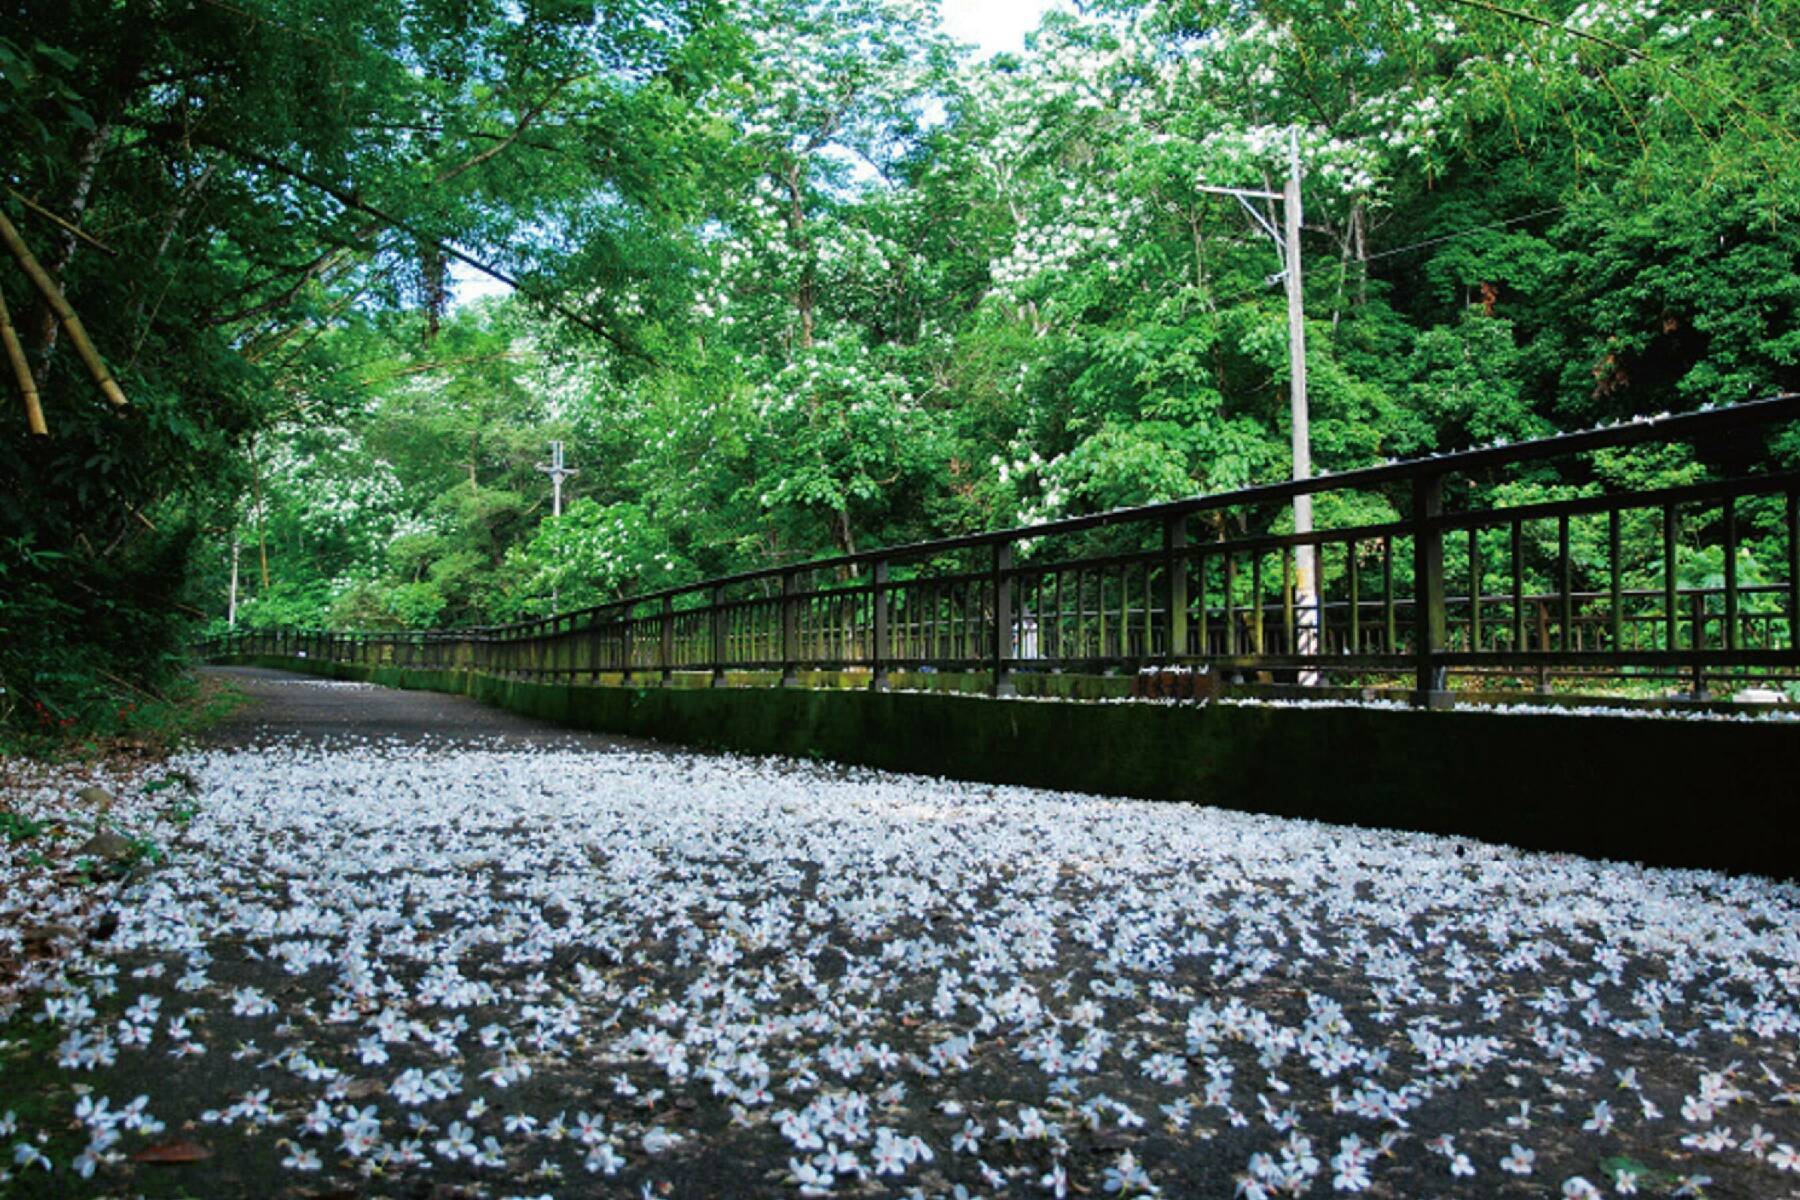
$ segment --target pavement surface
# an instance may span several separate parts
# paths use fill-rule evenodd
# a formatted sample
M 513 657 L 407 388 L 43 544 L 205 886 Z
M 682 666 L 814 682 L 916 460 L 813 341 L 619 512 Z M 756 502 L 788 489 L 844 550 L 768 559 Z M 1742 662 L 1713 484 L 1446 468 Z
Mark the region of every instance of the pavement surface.
M 288 672 L 254 667 L 208 667 L 201 673 L 225 682 L 245 694 L 250 702 L 208 732 L 206 745 L 224 749 L 238 749 L 280 740 L 289 744 L 338 742 L 348 738 L 378 739 L 417 744 L 477 744 L 491 748 L 562 747 L 602 751 L 625 748 L 648 748 L 649 742 L 565 729 L 481 704 L 465 696 L 384 688 L 368 684 L 324 680 Z
M 61 1197 L 826 1197 L 1534 1197 L 1800 1197 L 1800 887 L 1765 879 L 1664 871 L 1429 836 L 686 750 L 556 729 L 456 698 L 238 668 L 223 672 L 253 703 L 157 776 L 122 786 L 110 819 L 140 847 L 103 916 L 0 1037 L 0 1196 Z M 24 920 L 94 920 L 101 868 L 47 877 L 28 842 L 0 841 L 0 953 Z M 6 810 L 55 830 L 66 789 L 52 776 L 0 797 Z

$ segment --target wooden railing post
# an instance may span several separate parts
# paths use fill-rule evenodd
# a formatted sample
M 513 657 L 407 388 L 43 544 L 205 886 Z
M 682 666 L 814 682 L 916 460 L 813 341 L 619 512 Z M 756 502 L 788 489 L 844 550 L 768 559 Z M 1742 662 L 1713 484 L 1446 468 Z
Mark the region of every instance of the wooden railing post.
M 1016 696 L 1017 692 L 1011 669 L 1013 629 L 1013 610 L 1011 589 L 1013 581 L 1013 546 L 1009 540 L 994 543 L 990 577 L 993 594 L 993 633 L 991 650 L 992 694 L 997 697 Z
M 674 612 L 672 595 L 665 595 L 663 599 L 660 627 L 658 655 L 662 683 L 666 685 L 672 684 L 674 661 Z
M 1415 594 L 1415 703 L 1428 707 L 1447 707 L 1450 701 L 1442 668 L 1437 660 L 1446 643 L 1447 622 L 1442 531 L 1436 520 L 1442 515 L 1443 476 L 1434 474 L 1415 477 L 1413 488 L 1413 514 Z
M 780 628 L 782 672 L 780 682 L 781 687 L 798 687 L 799 683 L 797 671 L 799 655 L 798 621 L 800 604 L 799 593 L 799 572 L 787 571 L 781 576 Z
M 879 560 L 872 567 L 872 689 L 884 691 L 889 689 L 888 662 L 891 655 L 888 582 L 889 578 L 889 563 L 885 560 Z
M 1786 609 L 1788 624 L 1788 639 L 1787 648 L 1791 651 L 1800 650 L 1800 492 L 1789 492 L 1786 497 L 1787 590 Z
M 1723 507 L 1723 536 L 1724 614 L 1723 643 L 1725 650 L 1734 651 L 1739 648 L 1739 608 L 1738 557 L 1739 537 L 1737 505 L 1735 498 L 1726 498 Z
M 1181 552 L 1188 546 L 1186 515 L 1165 518 L 1163 529 L 1163 548 L 1166 654 L 1171 657 L 1185 656 L 1188 652 L 1188 611 L 1187 560 Z
M 1708 616 L 1707 612 L 1706 593 L 1703 587 L 1694 589 L 1691 596 L 1692 615 L 1691 620 L 1691 647 L 1695 652 L 1691 673 L 1691 697 L 1696 700 L 1705 700 L 1710 698 L 1706 677 L 1705 666 L 1698 656 L 1708 648 L 1706 628 Z
M 716 585 L 711 591 L 711 647 L 712 670 L 710 687 L 724 687 L 726 683 L 725 665 L 726 661 L 727 615 L 723 607 L 725 600 L 725 589 Z
M 634 671 L 634 635 L 632 606 L 628 603 L 621 612 L 619 617 L 620 625 L 619 642 L 621 649 L 622 682 L 628 685 L 633 681 Z

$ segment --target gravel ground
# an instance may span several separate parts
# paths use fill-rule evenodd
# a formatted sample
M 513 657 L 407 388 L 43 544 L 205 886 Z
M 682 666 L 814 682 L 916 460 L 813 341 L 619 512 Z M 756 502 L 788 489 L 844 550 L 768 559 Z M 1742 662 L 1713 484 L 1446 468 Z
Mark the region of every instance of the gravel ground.
M 549 729 L 448 698 L 238 671 L 261 705 L 170 767 L 193 788 L 126 791 L 115 819 L 167 853 L 125 882 L 104 938 L 79 944 L 25 1004 L 59 1102 L 30 1116 L 0 1073 L 0 1193 L 21 1196 L 1328 1196 L 1800 1196 L 1800 887 L 1759 878 L 1653 870 L 1424 835 L 1342 828 L 1211 810 L 688 752 Z M 0 896 L 54 897 L 58 887 L 0 842 Z M 14 784 L 13 811 L 47 816 L 66 798 L 50 779 Z M 27 905 L 0 899 L 0 942 L 20 941 Z

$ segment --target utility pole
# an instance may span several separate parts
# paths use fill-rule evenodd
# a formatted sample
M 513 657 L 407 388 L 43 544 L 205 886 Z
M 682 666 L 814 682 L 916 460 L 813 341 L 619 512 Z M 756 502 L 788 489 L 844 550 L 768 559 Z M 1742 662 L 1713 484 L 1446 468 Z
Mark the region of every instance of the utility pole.
M 1201 186 L 1199 191 L 1236 197 L 1258 227 L 1274 241 L 1282 257 L 1287 304 L 1290 392 L 1292 479 L 1299 482 L 1312 477 L 1305 347 L 1303 278 L 1300 237 L 1303 213 L 1298 132 L 1290 129 L 1288 177 L 1282 194 L 1264 190 Z M 1319 646 L 1319 610 L 1315 578 L 1315 548 L 1310 545 L 1299 545 L 1294 554 L 1297 653 L 1316 656 Z M 1313 531 L 1312 495 L 1303 493 L 1293 499 L 1294 533 L 1307 535 Z M 1251 201 L 1281 202 L 1284 216 L 1281 231 Z M 1299 678 L 1304 684 L 1315 684 L 1320 680 L 1317 671 L 1302 671 Z
M 536 469 L 547 474 L 551 479 L 553 487 L 553 516 L 560 518 L 562 514 L 562 496 L 564 480 L 579 473 L 577 469 L 565 466 L 563 441 L 551 441 L 551 462 L 536 464 Z M 552 606 L 553 612 L 559 603 L 559 590 L 553 582 L 552 597 Z
M 1289 130 L 1289 174 L 1284 193 L 1285 268 L 1289 335 L 1292 479 L 1303 482 L 1312 476 L 1303 305 L 1304 301 L 1300 235 L 1302 226 L 1301 169 L 1297 130 Z M 1297 630 L 1300 654 L 1313 655 L 1318 653 L 1319 613 L 1315 583 L 1315 551 L 1312 545 L 1300 545 L 1295 550 Z M 1313 531 L 1313 506 L 1311 493 L 1296 496 L 1293 501 L 1295 533 L 1304 535 Z M 1319 681 L 1317 672 L 1302 672 L 1301 683 L 1315 684 Z
M 551 462 L 536 464 L 536 469 L 550 476 L 553 486 L 553 515 L 559 517 L 562 513 L 562 491 L 564 479 L 578 474 L 579 470 L 564 466 L 564 444 L 560 441 L 551 441 Z

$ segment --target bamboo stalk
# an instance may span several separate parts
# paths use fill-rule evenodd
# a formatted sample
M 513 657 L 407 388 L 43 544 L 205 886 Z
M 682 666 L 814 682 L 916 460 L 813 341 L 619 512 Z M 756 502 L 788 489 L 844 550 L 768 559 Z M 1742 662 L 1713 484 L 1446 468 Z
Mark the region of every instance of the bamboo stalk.
M 7 194 L 32 212 L 57 226 L 67 233 L 108 256 L 117 257 L 119 252 L 102 242 L 92 235 L 13 188 L 6 187 Z
M 34 378 L 3 297 L 0 294 L 0 342 L 4 343 L 5 349 L 22 392 L 29 427 L 32 435 L 47 436 L 48 432 Z
M 50 277 L 34 257 L 11 221 L 0 211 L 0 237 L 43 296 L 66 330 L 72 343 L 106 398 L 115 406 L 124 407 L 128 402 L 122 390 L 114 380 L 88 336 L 78 316 Z

